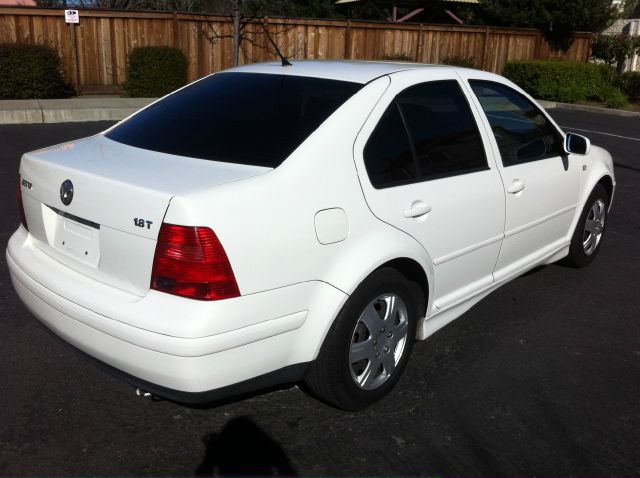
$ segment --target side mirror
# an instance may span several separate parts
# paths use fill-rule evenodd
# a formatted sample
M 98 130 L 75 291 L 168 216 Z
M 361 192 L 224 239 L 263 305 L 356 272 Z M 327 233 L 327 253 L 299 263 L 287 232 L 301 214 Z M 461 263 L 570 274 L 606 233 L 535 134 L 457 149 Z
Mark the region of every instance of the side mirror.
M 589 154 L 590 150 L 591 144 L 589 139 L 583 136 L 577 134 L 571 133 L 567 133 L 565 137 L 564 144 L 564 149 L 565 153 L 570 154 L 585 155 Z

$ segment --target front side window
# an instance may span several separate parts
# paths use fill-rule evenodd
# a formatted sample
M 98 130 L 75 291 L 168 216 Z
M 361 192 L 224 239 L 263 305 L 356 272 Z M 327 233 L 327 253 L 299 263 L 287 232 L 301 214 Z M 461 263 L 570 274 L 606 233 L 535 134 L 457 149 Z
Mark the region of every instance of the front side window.
M 558 156 L 562 154 L 562 137 L 549 121 L 528 99 L 509 87 L 496 83 L 475 80 L 471 80 L 470 84 L 480 103 L 491 126 L 498 145 L 504 167 Z
M 316 129 L 336 110 L 364 85 L 355 83 L 317 78 L 272 74 L 238 73 L 219 73 L 201 80 L 165 98 L 109 131 L 106 135 L 109 139 L 132 146 L 159 152 L 208 160 L 276 168 Z
M 364 161 L 372 186 L 382 188 L 487 169 L 487 164 L 482 143 L 477 126 L 465 97 L 456 81 L 441 81 L 420 84 L 409 88 L 400 93 L 388 107 L 365 146 Z

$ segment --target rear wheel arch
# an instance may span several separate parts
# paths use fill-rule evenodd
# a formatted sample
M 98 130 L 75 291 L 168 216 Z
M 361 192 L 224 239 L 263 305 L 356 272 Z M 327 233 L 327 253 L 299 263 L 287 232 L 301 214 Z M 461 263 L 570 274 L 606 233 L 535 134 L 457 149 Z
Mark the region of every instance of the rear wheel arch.
M 319 350 L 317 357 L 311 363 L 305 377 L 304 389 L 324 402 L 345 410 L 361 410 L 389 393 L 399 379 L 411 353 L 422 308 L 423 291 L 416 280 L 425 272 L 418 269 L 410 262 L 392 260 L 376 268 L 361 281 L 346 301 L 338 314 L 333 320 Z M 374 305 L 380 317 L 367 314 L 367 319 L 363 319 L 365 311 Z M 378 383 L 368 389 L 366 381 L 370 374 Z M 356 353 L 353 343 L 367 345 Z M 356 358 L 353 353 L 360 355 L 366 349 L 370 351 L 361 358 Z M 394 364 L 389 368 L 387 357 L 391 357 Z M 366 325 L 367 331 L 359 330 L 361 323 Z M 365 360 L 367 364 L 357 373 L 358 368 Z M 394 303 L 399 304 L 396 310 Z
M 401 274 L 410 282 L 415 284 L 414 291 L 420 295 L 415 298 L 418 305 L 420 318 L 424 318 L 427 313 L 433 282 L 430 278 L 431 277 L 422 265 L 415 259 L 404 256 L 397 257 L 375 265 L 358 280 L 353 282 L 351 287 L 341 290 L 346 293 L 348 297 L 354 294 L 357 289 L 379 270 L 387 268 L 393 269 Z M 329 330 L 338 317 L 340 310 L 339 308 L 332 318 L 328 321 L 320 346 L 324 341 Z M 331 280 L 326 282 L 332 284 Z
M 425 317 L 426 315 L 429 297 L 429 289 L 430 283 L 427 274 L 424 269 L 419 263 L 412 259 L 404 257 L 400 257 L 389 261 L 379 266 L 376 270 L 384 268 L 391 268 L 396 270 L 406 277 L 410 281 L 416 283 L 421 293 L 421 297 L 417 297 L 420 317 Z

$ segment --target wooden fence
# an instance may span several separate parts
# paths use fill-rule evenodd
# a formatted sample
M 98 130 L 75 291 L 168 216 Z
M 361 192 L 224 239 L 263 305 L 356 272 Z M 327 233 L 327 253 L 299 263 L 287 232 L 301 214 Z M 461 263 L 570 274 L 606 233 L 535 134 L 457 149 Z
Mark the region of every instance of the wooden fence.
M 591 33 L 576 33 L 571 48 L 565 52 L 553 51 L 539 30 L 486 27 L 419 24 L 402 24 L 341 20 L 293 19 L 264 18 L 249 26 L 248 40 L 242 43 L 240 63 L 272 60 L 276 58 L 263 31 L 265 27 L 287 57 L 294 59 L 350 59 L 367 60 L 405 58 L 424 63 L 440 63 L 447 58 L 458 57 L 472 59 L 477 68 L 500 73 L 506 61 L 517 59 L 536 59 L 559 58 L 587 62 L 590 53 Z M 80 90 L 115 90 L 127 79 L 127 54 L 136 46 L 165 45 L 179 47 L 188 58 L 190 81 L 231 66 L 232 22 L 229 18 L 177 13 L 155 13 L 103 11 L 80 11 L 80 23 L 75 26 L 66 25 L 63 10 L 0 7 L 0 42 L 48 44 L 59 52 L 66 74 Z M 207 39 L 205 32 L 217 33 L 218 39 L 214 41 Z

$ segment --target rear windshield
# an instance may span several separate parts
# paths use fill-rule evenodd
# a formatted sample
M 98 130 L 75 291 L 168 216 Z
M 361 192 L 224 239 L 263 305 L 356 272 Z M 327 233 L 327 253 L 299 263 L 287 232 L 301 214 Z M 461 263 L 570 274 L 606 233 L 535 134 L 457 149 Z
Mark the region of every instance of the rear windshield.
M 225 162 L 270 167 L 277 167 L 322 123 L 340 106 L 361 88 L 362 84 L 323 79 L 282 75 L 239 73 L 221 73 L 206 78 L 172 95 L 141 112 L 107 133 L 109 139 L 135 147 L 171 154 Z

